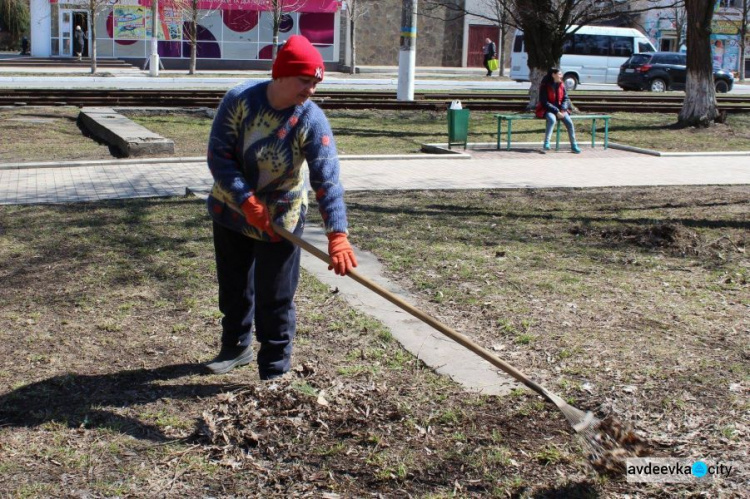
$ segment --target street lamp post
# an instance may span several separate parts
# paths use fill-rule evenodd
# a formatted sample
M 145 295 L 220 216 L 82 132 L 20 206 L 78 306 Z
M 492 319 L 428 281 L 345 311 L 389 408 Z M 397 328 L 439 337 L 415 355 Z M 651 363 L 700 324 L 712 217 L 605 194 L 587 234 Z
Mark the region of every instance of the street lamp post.
M 406 101 L 414 101 L 414 80 L 416 53 L 417 19 L 417 14 L 418 0 L 403 0 L 402 7 L 402 16 L 400 40 L 398 85 L 397 90 L 397 100 Z
M 158 0 L 152 0 L 152 6 L 151 47 L 151 51 L 149 63 L 149 75 L 153 77 L 158 77 L 159 73 L 159 65 L 160 63 L 158 53 Z

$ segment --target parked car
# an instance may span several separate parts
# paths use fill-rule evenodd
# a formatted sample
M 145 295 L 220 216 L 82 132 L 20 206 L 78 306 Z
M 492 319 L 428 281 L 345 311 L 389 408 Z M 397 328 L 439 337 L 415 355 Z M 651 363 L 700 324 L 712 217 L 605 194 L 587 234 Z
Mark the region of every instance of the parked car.
M 687 76 L 686 65 L 686 54 L 674 52 L 634 53 L 620 68 L 617 84 L 625 90 L 649 90 L 655 92 L 662 92 L 668 90 L 684 90 Z M 733 73 L 715 68 L 713 72 L 716 92 L 721 93 L 730 92 L 734 83 Z

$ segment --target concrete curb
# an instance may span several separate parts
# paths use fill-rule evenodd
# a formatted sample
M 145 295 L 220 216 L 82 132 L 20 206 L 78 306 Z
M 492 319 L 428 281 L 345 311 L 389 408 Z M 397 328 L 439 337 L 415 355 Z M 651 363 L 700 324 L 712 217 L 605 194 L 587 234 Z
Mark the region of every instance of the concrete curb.
M 371 160 L 375 161 L 384 160 L 411 160 L 432 159 L 441 160 L 448 159 L 452 160 L 459 159 L 471 159 L 471 156 L 467 154 L 453 152 L 447 155 L 437 154 L 422 154 L 400 155 L 353 155 L 339 156 L 339 160 L 342 162 L 358 160 Z
M 609 142 L 608 146 L 615 149 L 661 157 L 705 157 L 728 156 L 740 157 L 745 156 L 750 156 L 750 151 L 729 151 L 689 152 L 664 152 L 642 148 L 611 142 Z
M 467 143 L 466 150 L 507 152 L 508 150 L 503 143 L 498 150 L 496 142 L 484 143 Z M 456 157 L 455 155 L 465 154 L 448 148 L 448 143 L 441 144 L 422 144 L 423 151 L 430 151 L 439 154 L 452 154 Z M 536 142 L 512 142 L 510 151 L 521 149 L 536 148 L 541 150 L 542 142 L 538 141 Z M 560 149 L 570 149 L 569 144 L 560 143 Z M 584 147 L 588 147 L 585 143 L 581 143 Z M 602 148 L 601 144 L 597 144 L 601 150 Z M 610 141 L 609 146 L 613 145 Z
M 727 156 L 750 156 L 750 151 L 723 151 L 719 152 L 670 152 L 660 153 L 660 157 L 704 157 Z
M 108 166 L 117 166 L 139 164 L 185 163 L 202 162 L 206 162 L 206 157 L 177 157 L 130 159 L 97 160 L 75 161 L 49 162 L 11 163 L 0 164 L 0 170 L 25 169 L 50 168 L 85 167 Z
M 642 148 L 611 142 L 609 142 L 608 147 L 615 149 L 654 156 L 661 157 L 663 153 L 653 150 Z
M 450 157 L 457 158 L 464 156 L 471 157 L 471 155 L 459 151 L 462 150 L 474 150 L 494 148 L 496 147 L 496 143 L 467 143 L 465 149 L 460 146 L 454 146 L 458 149 L 451 149 L 449 143 L 426 143 L 421 145 L 422 152 L 429 152 L 433 154 L 449 155 Z

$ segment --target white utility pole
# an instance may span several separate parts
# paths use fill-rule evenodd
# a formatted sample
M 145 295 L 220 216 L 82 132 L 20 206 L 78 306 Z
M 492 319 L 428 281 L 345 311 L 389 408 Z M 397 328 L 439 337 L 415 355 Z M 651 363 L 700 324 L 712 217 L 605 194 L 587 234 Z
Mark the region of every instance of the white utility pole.
M 152 77 L 158 77 L 159 73 L 159 67 L 160 63 L 158 53 L 158 0 L 152 0 L 152 24 L 151 51 L 149 65 L 149 75 Z
M 404 101 L 414 101 L 414 82 L 416 51 L 417 23 L 417 14 L 418 0 L 403 0 L 402 7 L 402 16 L 400 40 L 398 84 L 397 93 L 397 100 Z

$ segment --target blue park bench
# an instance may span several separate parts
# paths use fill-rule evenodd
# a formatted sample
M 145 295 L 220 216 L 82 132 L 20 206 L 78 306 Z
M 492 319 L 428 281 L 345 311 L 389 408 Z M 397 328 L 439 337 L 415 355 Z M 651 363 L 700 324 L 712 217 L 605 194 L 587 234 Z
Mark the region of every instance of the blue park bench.
M 498 121 L 497 140 L 497 150 L 501 150 L 502 132 L 503 121 L 507 122 L 506 141 L 506 149 L 510 151 L 511 147 L 512 125 L 513 121 L 522 120 L 535 120 L 546 124 L 546 120 L 538 118 L 533 114 L 495 114 Z M 570 115 L 572 120 L 591 120 L 591 148 L 595 147 L 596 131 L 597 120 L 604 121 L 604 137 L 603 148 L 607 150 L 608 144 L 609 124 L 610 116 L 597 114 Z M 561 124 L 559 119 L 556 126 L 556 145 L 555 150 L 559 150 L 560 144 L 560 140 Z

